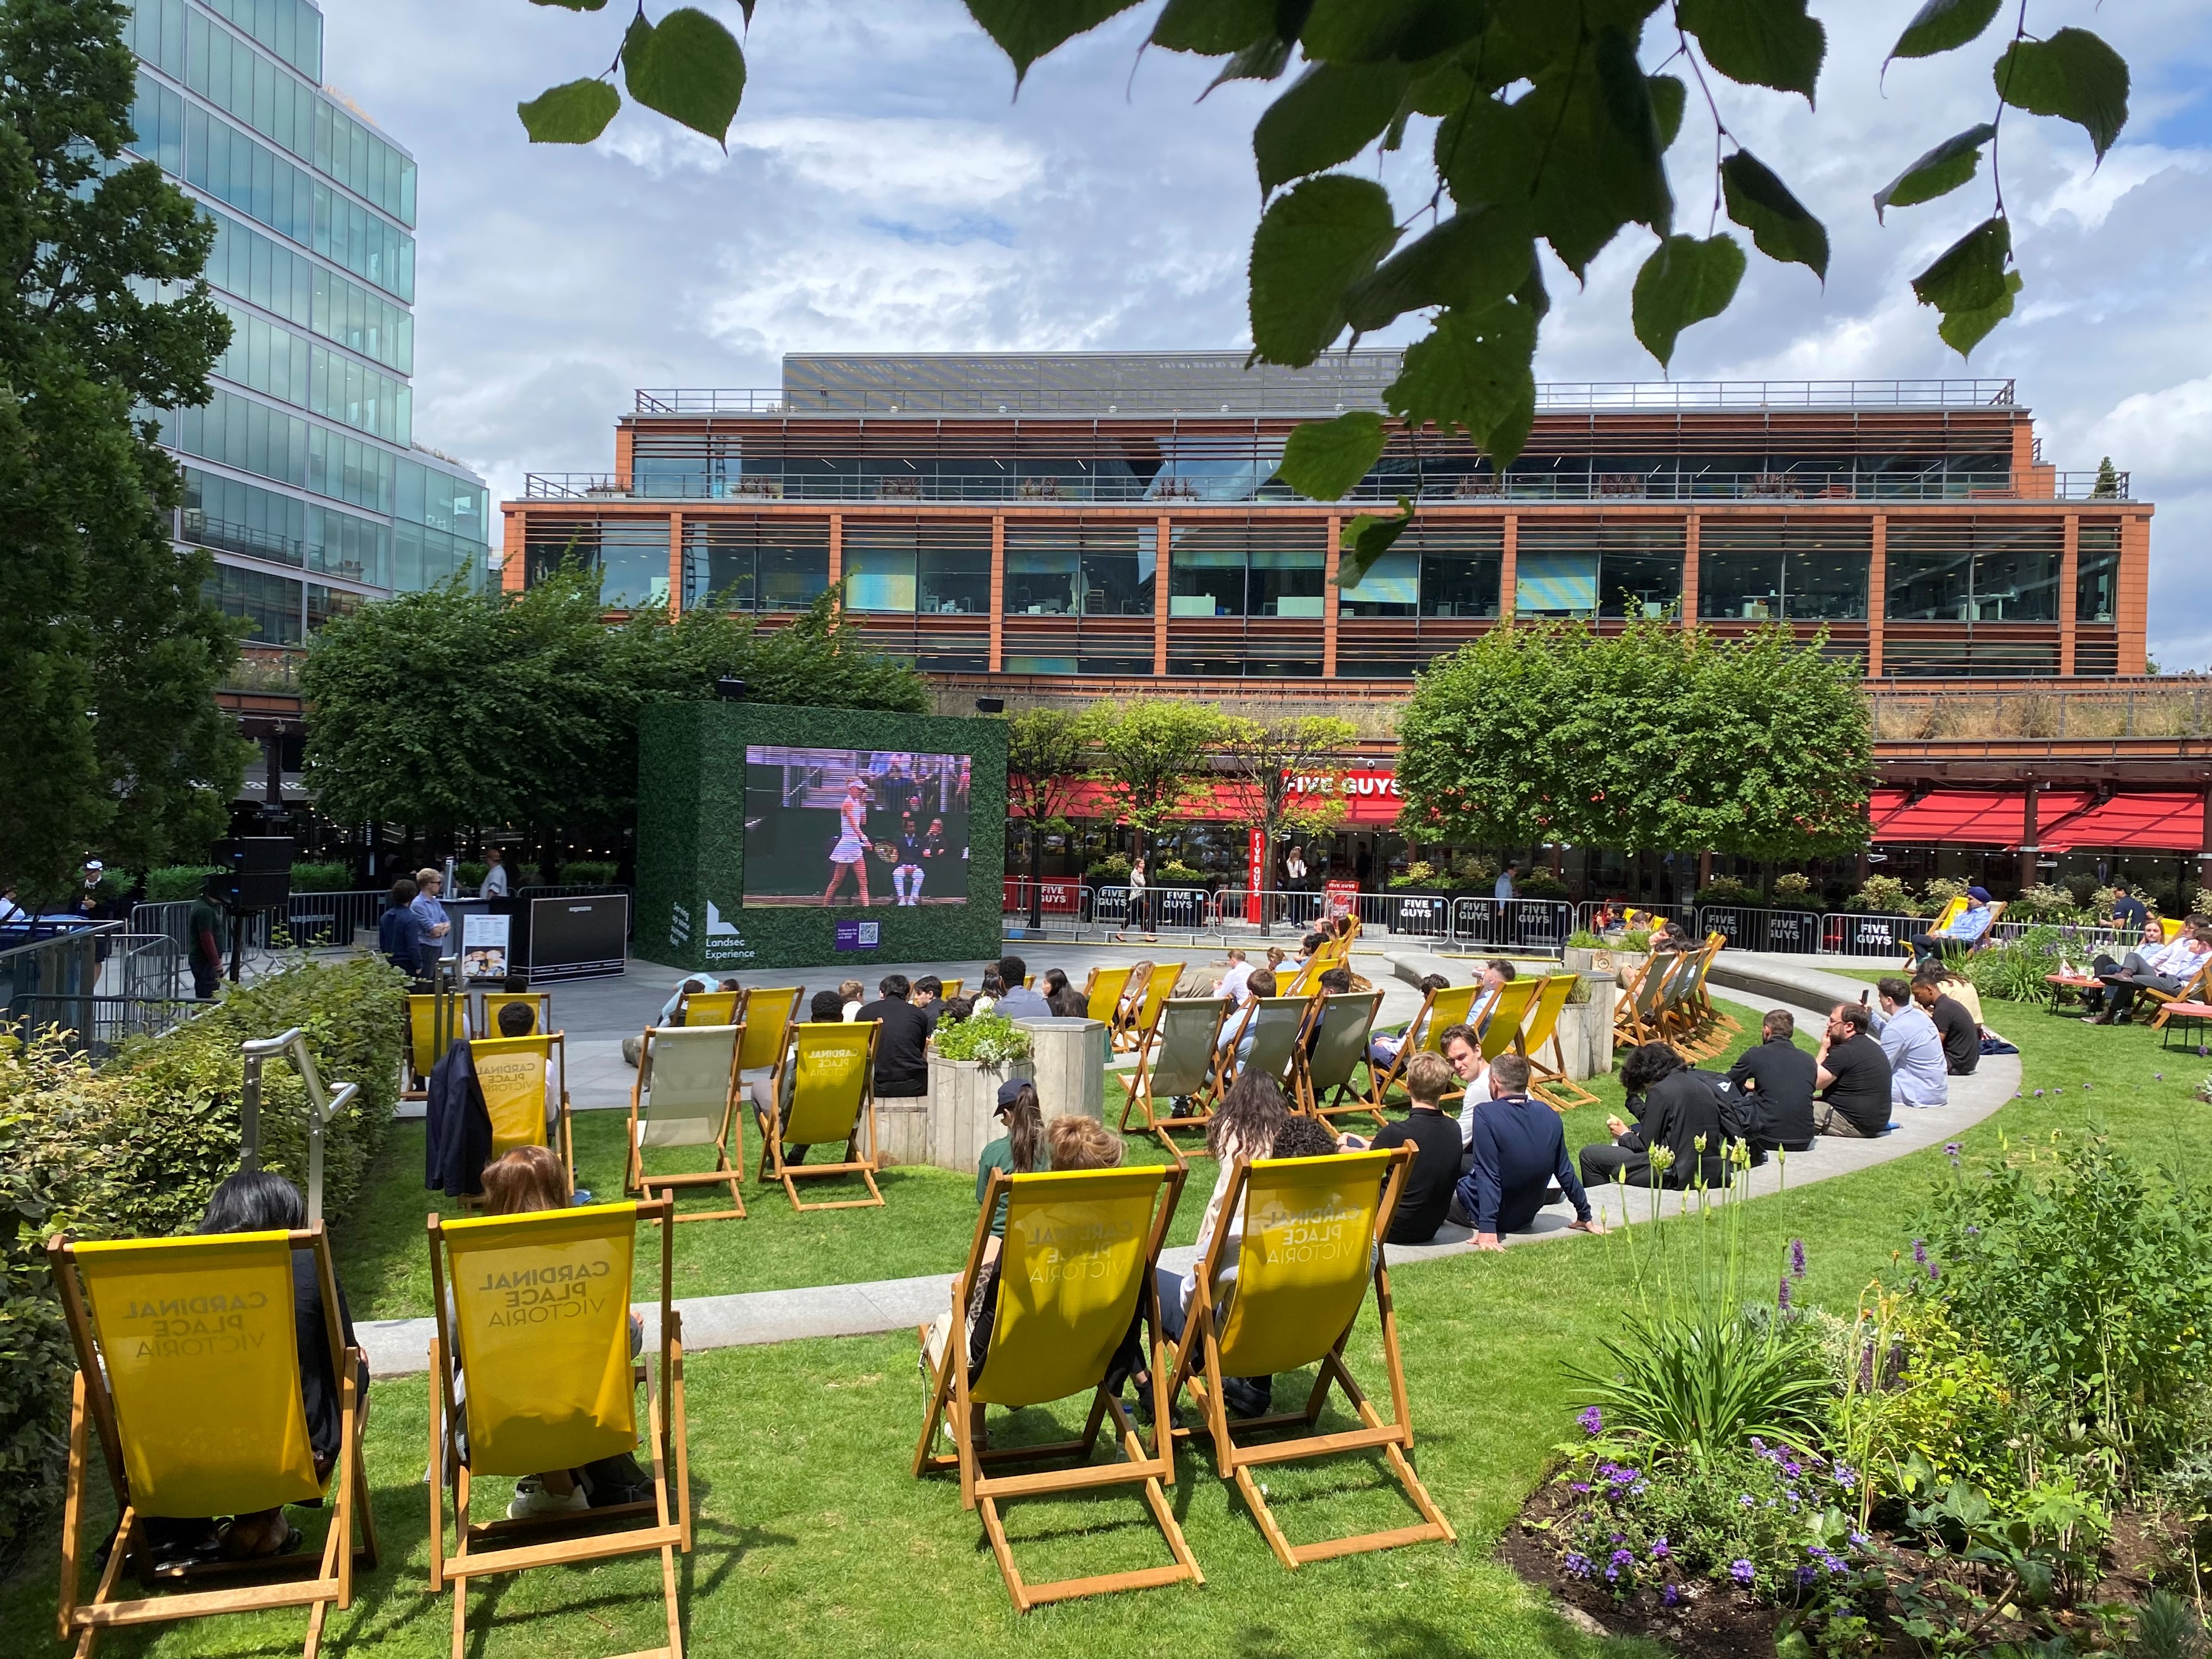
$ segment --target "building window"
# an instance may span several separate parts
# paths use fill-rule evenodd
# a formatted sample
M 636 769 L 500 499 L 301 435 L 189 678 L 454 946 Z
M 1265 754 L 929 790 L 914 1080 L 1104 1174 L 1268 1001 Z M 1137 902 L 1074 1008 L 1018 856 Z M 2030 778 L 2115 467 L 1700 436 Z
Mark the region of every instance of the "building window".
M 1080 554 L 1073 536 L 1062 536 L 1051 532 L 1032 532 L 1018 539 L 1010 525 L 1006 554 L 1005 613 L 1008 615 L 1072 615 L 1077 614 Z M 1073 670 L 1026 669 L 1030 673 Z
M 1887 616 L 1891 620 L 1963 622 L 2051 622 L 2057 620 L 2057 590 L 2062 566 L 2062 527 L 2057 523 L 2022 524 L 1962 522 L 1917 524 L 1893 523 L 1888 530 Z
M 1320 619 L 1322 614 L 1326 527 L 1317 524 L 1246 523 L 1224 525 L 1191 524 L 1171 530 L 1170 615 L 1174 617 L 1260 617 Z
M 1417 521 L 1385 554 L 1370 566 L 1357 585 L 1340 590 L 1339 613 L 1343 617 L 1495 617 L 1498 611 L 1502 558 L 1502 529 L 1493 524 L 1426 524 Z
M 2120 558 L 2121 529 L 2118 524 L 2083 524 L 2079 528 L 2075 605 L 2076 622 L 2113 622 L 2117 615 L 2117 587 Z
M 669 596 L 669 522 L 666 518 L 531 519 L 526 533 L 526 584 L 534 586 L 571 561 L 599 573 L 601 602 L 612 609 L 666 606 Z
M 991 559 L 989 525 L 925 522 L 919 524 L 848 520 L 843 536 L 843 563 L 848 604 L 855 610 L 932 615 L 988 615 L 989 609 Z
M 1664 616 L 1680 599 L 1685 532 L 1681 526 L 1556 525 L 1523 524 L 1519 534 L 1515 606 L 1517 614 L 1586 617 Z
M 828 587 L 828 520 L 729 518 L 686 520 L 684 551 L 684 607 L 688 609 L 714 604 L 733 611 L 792 611 L 809 607 Z
M 248 620 L 252 625 L 247 643 L 265 645 L 297 645 L 302 642 L 302 584 L 279 576 L 222 564 L 204 585 L 204 596 L 227 615 Z
M 1800 523 L 1777 520 L 1723 524 L 1707 522 L 1701 527 L 1698 613 L 1705 620 L 1789 621 L 1862 621 L 1867 618 L 1872 528 L 1867 523 Z
M 310 583 L 307 584 L 307 626 L 310 633 L 318 631 L 331 621 L 356 614 L 367 602 L 362 596 L 349 590 L 331 588 L 323 584 Z

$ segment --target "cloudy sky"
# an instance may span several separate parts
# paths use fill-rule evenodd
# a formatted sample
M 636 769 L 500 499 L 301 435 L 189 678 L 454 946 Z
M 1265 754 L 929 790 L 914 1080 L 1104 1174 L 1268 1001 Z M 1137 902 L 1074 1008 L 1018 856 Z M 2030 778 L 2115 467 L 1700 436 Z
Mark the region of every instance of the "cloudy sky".
M 1017 100 L 1008 64 L 952 0 L 869 5 L 760 0 L 746 45 L 751 80 L 727 150 L 628 108 L 590 149 L 528 146 L 513 106 L 612 58 L 627 9 L 582 15 L 520 0 L 329 0 L 325 73 L 420 160 L 416 436 L 477 465 L 501 494 L 518 491 L 524 471 L 611 469 L 613 422 L 637 386 L 775 386 L 785 351 L 1220 348 L 1248 343 L 1243 268 L 1260 203 L 1248 148 L 1252 119 L 1278 88 L 1237 84 L 1198 101 L 1212 65 L 1138 47 L 1158 6 L 1148 3 L 1035 67 Z M 1830 281 L 1757 259 L 1732 312 L 1683 336 L 1676 378 L 2014 377 L 2057 465 L 2090 469 L 2106 453 L 2154 503 L 2151 652 L 2166 669 L 2212 665 L 2212 585 L 2202 575 L 2212 498 L 2212 9 L 2185 0 L 2031 0 L 2031 27 L 2094 27 L 2134 65 L 2130 124 L 2100 169 L 2080 129 L 2013 115 L 2003 127 L 2002 178 L 2027 285 L 2021 310 L 1961 366 L 1907 288 L 1908 276 L 1989 210 L 1987 175 L 1948 199 L 1874 220 L 1869 197 L 1925 148 L 1990 115 L 1996 36 L 1947 58 L 1879 68 L 1911 0 L 1812 0 L 1831 39 L 1817 113 L 1783 94 L 1718 87 L 1729 130 L 1789 180 L 1831 230 Z M 1627 290 L 1650 239 L 1632 229 L 1600 258 L 1585 293 L 1555 269 L 1538 376 L 1551 382 L 1659 378 L 1627 327 Z M 1702 234 L 1711 188 L 1708 118 L 1693 108 L 1674 154 L 1682 226 Z M 1421 134 L 1379 173 L 1408 210 L 1426 193 Z M 698 0 L 738 27 L 735 0 Z

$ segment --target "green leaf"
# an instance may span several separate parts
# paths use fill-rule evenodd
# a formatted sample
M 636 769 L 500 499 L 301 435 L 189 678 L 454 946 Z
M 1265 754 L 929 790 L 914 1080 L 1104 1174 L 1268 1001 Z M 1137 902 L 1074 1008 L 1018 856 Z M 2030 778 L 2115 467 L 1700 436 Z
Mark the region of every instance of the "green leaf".
M 1888 206 L 1910 206 L 1940 197 L 1971 180 L 1978 170 L 1981 146 L 1996 136 L 1996 127 L 1983 123 L 1954 136 L 1923 154 L 1874 197 L 1879 221 Z
M 970 15 L 1014 64 L 1018 89 L 1031 64 L 1075 35 L 1087 31 L 1131 7 L 1136 0 L 966 0 Z
M 1410 78 L 1407 70 L 1395 64 L 1342 66 L 1322 62 L 1308 68 L 1261 116 L 1253 130 L 1253 148 L 1263 195 L 1290 180 L 1322 171 L 1354 157 L 1391 124 Z
M 1685 235 L 1669 237 L 1650 256 L 1638 275 L 1632 292 L 1632 317 L 1637 337 L 1663 366 L 1669 363 L 1680 332 L 1696 323 L 1721 314 L 1731 301 L 1746 268 L 1746 256 L 1733 238 L 1723 233 L 1704 241 Z
M 604 9 L 608 0 L 532 0 L 532 3 L 545 6 L 556 6 L 578 12 L 597 11 Z
M 1681 127 L 1686 103 L 1686 88 L 1680 78 L 1662 75 L 1648 77 L 1649 94 L 1662 151 L 1671 148 Z
M 1364 513 L 1356 516 L 1343 524 L 1340 542 L 1340 560 L 1335 582 L 1340 588 L 1357 587 L 1376 560 L 1391 548 L 1413 522 L 1414 513 L 1411 502 L 1402 496 L 1399 501 L 1400 513 L 1388 517 Z
M 1938 330 L 1940 337 L 1965 357 L 1997 324 L 2012 314 L 2014 299 L 2023 286 L 2022 274 L 2014 270 L 2005 273 L 2003 294 L 1993 304 L 1981 307 L 1953 311 L 1943 315 Z
M 1151 43 L 1166 49 L 1210 56 L 1233 53 L 1275 32 L 1277 9 L 1273 0 L 1168 0 L 1149 38 Z
M 1302 495 L 1315 500 L 1337 500 L 1358 484 L 1380 457 L 1388 439 L 1382 417 L 1370 410 L 1352 410 L 1327 421 L 1309 421 L 1291 430 L 1278 475 Z
M 1681 0 L 1678 12 L 1684 27 L 1698 36 L 1711 66 L 1738 82 L 1803 94 L 1811 104 L 1825 52 L 1825 31 L 1820 23 L 1807 15 L 1803 0 Z
M 1534 311 L 1516 300 L 1507 300 L 1481 309 L 1447 311 L 1431 334 L 1407 349 L 1398 377 L 1386 394 L 1388 406 L 1413 426 L 1462 427 L 1502 469 L 1519 452 L 1533 422 L 1535 391 L 1531 365 L 1538 332 Z
M 2037 114 L 2061 118 L 2085 127 L 2100 161 L 2122 131 L 2128 118 L 2129 70 L 2125 61 L 2099 37 L 2085 30 L 2067 27 L 2042 41 L 2017 41 L 1996 62 L 1993 80 L 2002 101 Z
M 1965 234 L 1911 282 L 1918 300 L 1944 313 L 1983 310 L 2001 304 L 2008 290 L 2004 277 L 2010 251 L 2008 222 L 2000 215 L 1985 221 Z
M 2002 0 L 1927 0 L 1899 37 L 1889 58 L 1918 58 L 1952 50 L 1972 41 L 1983 32 L 2000 8 Z
M 1346 294 L 1345 313 L 1353 329 L 1364 332 L 1380 329 L 1403 312 L 1434 306 L 1482 307 L 1506 297 L 1523 282 L 1534 264 L 1534 250 L 1524 215 L 1498 209 L 1479 207 L 1455 215 L 1400 250 L 1368 277 L 1354 284 Z
M 722 23 L 701 10 L 687 7 L 671 12 L 656 25 L 645 25 L 641 12 L 626 36 L 623 51 L 626 87 L 635 100 L 725 145 L 728 129 L 741 100 L 747 74 L 739 44 Z
M 548 89 L 537 99 L 517 105 L 518 113 L 532 142 L 586 144 L 599 137 L 620 108 L 621 98 L 613 87 L 598 79 L 581 79 Z
M 1346 288 L 1371 271 L 1397 238 L 1389 198 L 1379 185 L 1342 174 L 1329 174 L 1304 181 L 1271 204 L 1254 235 L 1249 269 L 1249 313 L 1255 353 L 1263 360 L 1291 367 L 1309 365 L 1335 339 L 1345 325 L 1344 301 Z
M 1295 30 L 1309 58 L 1340 63 L 1421 62 L 1451 50 L 1481 33 L 1489 8 L 1468 0 L 1315 0 L 1301 29 Z
M 1728 213 L 1733 221 L 1750 231 L 1756 248 L 1777 262 L 1804 263 L 1824 281 L 1830 250 L 1823 225 L 1800 203 L 1780 179 L 1749 153 L 1741 149 L 1723 161 L 1721 170 Z

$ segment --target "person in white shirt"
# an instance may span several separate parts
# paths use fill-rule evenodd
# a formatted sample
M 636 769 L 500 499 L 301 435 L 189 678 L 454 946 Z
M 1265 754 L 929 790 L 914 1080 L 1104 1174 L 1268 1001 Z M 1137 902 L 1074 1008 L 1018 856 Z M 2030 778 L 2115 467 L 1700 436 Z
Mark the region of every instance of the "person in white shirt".
M 1495 901 L 1503 902 L 1511 900 L 1516 896 L 1515 877 L 1517 869 L 1517 864 L 1509 863 L 1501 870 L 1494 885 L 1493 894 Z
M 1248 998 L 1246 986 L 1253 969 L 1243 950 L 1233 948 L 1227 953 L 1228 966 L 1214 990 L 1217 997 L 1235 1002 L 1241 1006 Z
M 486 850 L 487 868 L 480 889 L 480 896 L 485 899 L 504 899 L 509 897 L 509 880 L 501 849 L 495 847 Z
M 1462 1150 L 1461 1173 L 1463 1178 L 1473 1169 L 1473 1139 L 1475 1108 L 1494 1098 L 1489 1069 L 1482 1057 L 1478 1037 L 1471 1027 L 1463 1024 L 1447 1027 L 1441 1038 L 1439 1048 L 1461 1084 L 1463 1093 L 1459 1123 Z
M 16 885 L 11 882 L 0 888 L 0 926 L 22 925 L 31 921 L 30 916 L 16 901 Z
M 1877 988 L 1883 1019 L 1878 1035 L 1880 1044 L 1892 1068 L 1892 1104 L 1917 1109 L 1948 1105 L 1948 1069 L 1941 1034 L 1930 1016 L 1912 1000 L 1910 981 L 1893 975 L 1880 981 Z
M 2191 919 L 2172 942 L 2155 951 L 2132 953 L 2117 966 L 2100 962 L 2098 975 L 2105 987 L 2106 1007 L 2093 1018 L 2092 1023 L 2110 1024 L 2127 1020 L 2140 990 L 2151 988 L 2172 996 L 2185 989 L 2204 965 L 2212 941 L 2208 941 L 2203 923 Z

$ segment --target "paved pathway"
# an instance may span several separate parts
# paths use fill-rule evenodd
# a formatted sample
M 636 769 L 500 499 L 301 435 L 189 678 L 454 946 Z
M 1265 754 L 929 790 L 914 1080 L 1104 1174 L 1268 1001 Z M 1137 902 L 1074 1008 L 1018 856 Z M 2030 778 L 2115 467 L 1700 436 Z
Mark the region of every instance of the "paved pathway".
M 815 1337 L 884 1334 L 924 1325 L 947 1305 L 948 1273 L 906 1279 L 699 1298 L 679 1301 L 687 1347 L 696 1350 Z M 1987 1057 L 1972 1076 L 1952 1080 L 1950 1104 L 1940 1109 L 1899 1109 L 1892 1132 L 1873 1141 L 1823 1138 L 1813 1151 L 1769 1162 L 1749 1174 L 1754 1196 L 1831 1179 L 1948 1142 L 1998 1110 L 2020 1087 L 2021 1062 L 2017 1057 Z M 1810 1006 L 1842 996 L 1855 999 L 1863 982 L 1847 980 L 1803 966 L 1804 959 L 1772 958 L 1790 972 L 1765 982 L 1765 988 L 1795 992 L 1787 998 L 1767 996 L 1736 1003 L 1737 1018 L 1749 1020 L 1768 1007 L 1788 1006 L 1802 1021 L 1825 1018 Z M 417 1374 L 425 1368 L 433 1320 L 417 1318 L 356 1323 L 375 1376 Z M 1470 1252 L 1474 1246 L 1468 1231 L 1447 1225 L 1431 1245 L 1391 1247 L 1393 1263 L 1402 1266 Z M 1614 1187 L 1592 1194 L 1594 1208 L 1611 1224 L 1643 1222 L 1652 1214 L 1650 1195 L 1638 1193 L 1624 1208 L 1625 1192 Z M 1508 1236 L 1514 1247 L 1566 1236 L 1571 1213 L 1562 1204 L 1542 1212 L 1529 1232 Z M 1194 1251 L 1186 1245 L 1163 1252 L 1164 1265 L 1188 1267 Z M 1662 1216 L 1680 1213 L 1685 1195 L 1662 1194 L 1658 1208 Z M 637 1306 L 650 1325 L 657 1323 L 657 1304 Z M 1073 951 L 1051 960 L 1073 970 Z M 1368 973 L 1378 984 L 1389 983 L 1385 969 Z

